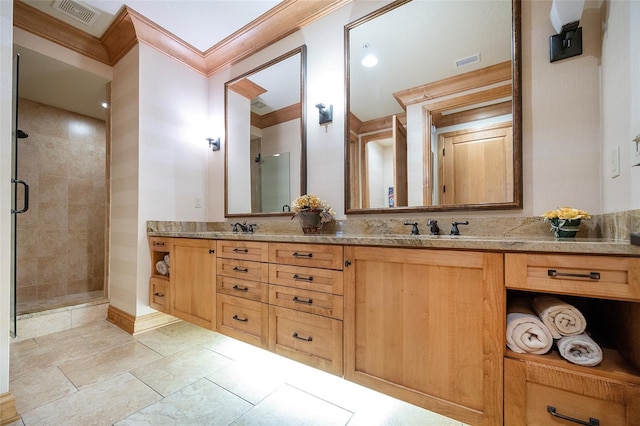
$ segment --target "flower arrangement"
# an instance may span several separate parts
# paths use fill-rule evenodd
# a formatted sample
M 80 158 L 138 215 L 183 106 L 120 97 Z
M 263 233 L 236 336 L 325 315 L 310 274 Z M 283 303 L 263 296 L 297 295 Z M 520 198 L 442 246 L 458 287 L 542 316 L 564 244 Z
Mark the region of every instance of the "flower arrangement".
M 546 212 L 543 216 L 545 221 L 548 221 L 553 219 L 568 220 L 589 219 L 592 217 L 585 211 L 565 206 L 551 211 Z
M 296 215 L 301 212 L 316 211 L 319 213 L 321 223 L 327 223 L 333 220 L 335 216 L 335 212 L 329 204 L 315 195 L 310 194 L 306 194 L 298 197 L 292 202 L 291 209 Z
M 585 211 L 565 206 L 551 211 L 546 212 L 543 216 L 545 222 L 551 222 L 551 227 L 550 231 L 555 233 L 555 237 L 575 237 L 579 229 L 581 219 L 589 219 L 592 217 Z

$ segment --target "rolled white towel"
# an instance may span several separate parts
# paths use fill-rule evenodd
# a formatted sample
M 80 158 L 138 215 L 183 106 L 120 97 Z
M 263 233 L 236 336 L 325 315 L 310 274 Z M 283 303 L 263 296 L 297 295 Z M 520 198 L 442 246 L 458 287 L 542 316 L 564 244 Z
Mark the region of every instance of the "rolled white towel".
M 535 314 L 531 309 L 529 300 L 525 299 L 518 299 L 509 303 L 507 316 L 506 339 L 508 348 L 517 353 L 545 354 L 549 351 L 553 343 L 553 338 L 548 328 Z
M 564 336 L 570 336 L 582 334 L 586 328 L 586 320 L 581 312 L 572 305 L 552 296 L 540 296 L 533 299 L 532 305 L 535 312 L 549 329 L 554 339 L 558 339 Z
M 164 260 L 161 260 L 156 263 L 156 269 L 158 273 L 165 276 L 169 274 L 169 268 L 167 264 Z
M 170 255 L 168 254 L 167 253 L 164 257 L 164 261 L 165 261 L 168 267 L 170 267 Z
M 592 338 L 585 333 L 573 336 L 566 336 L 561 338 L 557 341 L 557 345 L 560 355 L 571 363 L 584 366 L 594 366 L 598 364 L 602 361 L 603 355 L 602 349 L 600 347 Z

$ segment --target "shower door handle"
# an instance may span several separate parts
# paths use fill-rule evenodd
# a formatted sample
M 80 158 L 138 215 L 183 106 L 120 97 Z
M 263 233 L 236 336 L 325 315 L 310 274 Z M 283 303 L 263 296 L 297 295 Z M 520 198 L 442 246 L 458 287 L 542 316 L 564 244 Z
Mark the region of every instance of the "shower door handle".
M 24 204 L 23 209 L 19 210 L 16 210 L 12 209 L 12 214 L 14 213 L 18 214 L 27 212 L 27 211 L 29 207 L 29 187 L 28 183 L 22 180 L 18 179 L 12 179 L 12 183 L 21 184 L 24 186 Z

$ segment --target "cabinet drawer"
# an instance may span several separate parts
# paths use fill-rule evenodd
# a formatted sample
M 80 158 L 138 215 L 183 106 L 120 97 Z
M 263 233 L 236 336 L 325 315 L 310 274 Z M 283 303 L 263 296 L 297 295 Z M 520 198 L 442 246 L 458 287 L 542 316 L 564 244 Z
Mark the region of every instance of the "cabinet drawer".
M 343 332 L 342 321 L 274 306 L 269 306 L 269 349 L 276 353 L 338 375 L 342 375 L 342 338 Z
M 216 280 L 217 282 L 217 293 L 222 294 L 226 294 L 251 300 L 268 303 L 268 284 L 256 281 L 245 280 L 243 279 L 218 275 Z
M 343 320 L 343 296 L 289 287 L 269 284 L 269 304 L 276 305 L 296 310 L 338 319 Z
M 273 263 L 321 268 L 343 270 L 343 246 L 286 243 L 269 243 L 269 262 Z
M 152 277 L 150 280 L 150 292 L 149 299 L 151 307 L 163 312 L 167 312 L 167 300 L 169 299 L 167 291 L 169 287 L 169 282 L 167 279 Z
M 264 263 L 231 259 L 225 259 L 217 258 L 217 271 L 218 275 L 221 275 L 254 281 L 268 282 L 268 264 Z
M 217 295 L 216 330 L 221 333 L 245 342 L 262 347 L 267 347 L 268 319 L 268 305 L 258 302 L 221 294 Z
M 506 253 L 505 258 L 505 285 L 510 288 L 541 291 L 574 295 L 633 300 L 640 300 L 640 259 L 636 258 L 599 256 L 568 255 L 524 254 Z
M 504 372 L 505 376 L 505 425 L 558 425 L 579 424 L 576 420 L 588 425 L 592 418 L 594 423 L 597 418 L 600 425 L 632 425 L 640 416 L 640 387 L 614 380 L 610 380 L 590 374 L 585 374 L 546 365 L 510 359 L 505 359 Z M 568 417 L 575 420 L 571 421 L 560 417 Z
M 224 258 L 264 262 L 268 262 L 268 243 L 247 241 L 235 241 L 217 240 L 217 256 L 220 258 Z
M 327 293 L 339 294 L 343 294 L 343 272 L 330 269 L 308 268 L 296 266 L 277 264 L 269 264 L 269 282 L 273 283 L 302 289 L 319 291 Z
M 171 244 L 171 238 L 163 237 L 150 237 L 149 239 L 150 249 L 153 251 L 169 252 Z

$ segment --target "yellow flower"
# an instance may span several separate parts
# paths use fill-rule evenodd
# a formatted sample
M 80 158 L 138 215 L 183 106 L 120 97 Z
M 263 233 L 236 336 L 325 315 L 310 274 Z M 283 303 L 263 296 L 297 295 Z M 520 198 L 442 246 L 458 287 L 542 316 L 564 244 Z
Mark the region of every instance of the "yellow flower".
M 571 220 L 584 219 L 589 219 L 592 217 L 586 211 L 566 206 L 554 210 L 548 211 L 542 215 L 546 221 L 553 219 Z

